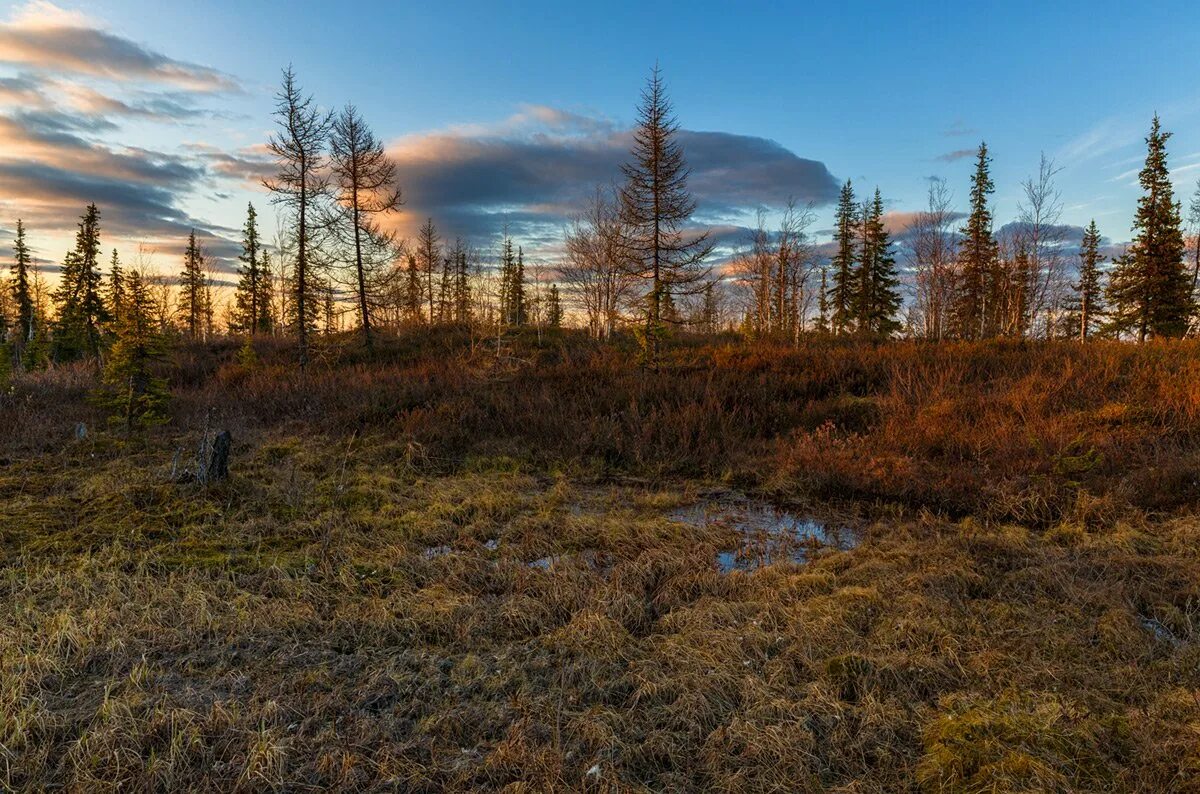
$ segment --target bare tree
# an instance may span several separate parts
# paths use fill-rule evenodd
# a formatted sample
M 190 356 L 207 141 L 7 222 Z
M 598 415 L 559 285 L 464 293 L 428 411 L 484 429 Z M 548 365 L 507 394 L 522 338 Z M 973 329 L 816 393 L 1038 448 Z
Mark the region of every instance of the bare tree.
M 760 208 L 756 230 L 752 233 L 750 250 L 735 260 L 733 269 L 735 277 L 748 294 L 747 316 L 754 333 L 797 341 L 803 328 L 808 305 L 811 301 L 809 284 L 817 263 L 806 231 L 816 217 L 812 203 L 799 209 L 793 199 L 788 199 L 776 232 L 767 231 L 766 210 Z
M 1026 271 L 1017 274 L 1023 280 L 1014 284 L 1015 288 L 1023 292 L 1022 304 L 1026 307 L 1022 317 L 1017 318 L 1019 326 L 1013 329 L 1016 335 L 1037 333 L 1040 321 L 1042 335 L 1048 338 L 1053 332 L 1056 313 L 1061 307 L 1066 287 L 1064 254 L 1065 230 L 1060 224 L 1063 207 L 1060 192 L 1055 185 L 1055 177 L 1062 169 L 1043 153 L 1040 158 L 1038 173 L 1022 182 L 1023 199 L 1018 206 L 1019 233 L 1024 237 L 1023 246 L 1028 259 Z
M 566 235 L 566 260 L 561 269 L 561 276 L 572 296 L 582 308 L 590 335 L 598 340 L 610 337 L 619 321 L 622 307 L 629 297 L 636 281 L 626 261 L 625 232 L 616 199 L 611 191 L 598 187 L 581 214 L 574 219 Z
M 263 185 L 273 193 L 272 202 L 289 208 L 295 212 L 294 234 L 296 245 L 295 265 L 292 282 L 294 292 L 299 366 L 306 366 L 308 359 L 308 334 L 318 308 L 310 299 L 310 288 L 313 284 L 312 261 L 312 212 L 317 201 L 328 193 L 328 178 L 325 168 L 325 147 L 332 120 L 331 114 L 320 110 L 310 96 L 304 96 L 296 80 L 295 72 L 290 65 L 284 70 L 282 86 L 277 96 L 275 115 L 279 129 L 268 141 L 268 149 L 275 156 L 279 170 L 276 178 L 263 180 Z
M 395 183 L 395 166 L 353 105 L 347 104 L 333 123 L 330 144 L 330 165 L 336 189 L 335 202 L 335 222 L 332 226 L 352 248 L 356 295 L 364 341 L 368 348 L 372 345 L 370 282 L 393 258 L 395 234 L 382 229 L 376 217 L 398 211 L 402 203 L 401 194 Z M 347 226 L 349 241 L 345 239 Z
M 1187 225 L 1191 238 L 1192 280 L 1192 293 L 1195 294 L 1200 278 L 1200 180 L 1198 180 L 1195 191 L 1190 201 Z
M 657 367 L 660 344 L 664 331 L 664 308 L 670 305 L 673 294 L 690 292 L 708 276 L 702 262 L 713 249 L 707 233 L 687 234 L 684 227 L 697 207 L 686 186 L 689 173 L 680 144 L 676 138 L 678 127 L 657 64 L 642 94 L 631 161 L 622 167 L 627 181 L 620 191 L 622 218 L 628 230 L 626 240 L 632 272 L 649 283 L 645 312 L 644 362 L 652 368 Z
M 948 334 L 954 285 L 956 252 L 955 238 L 951 226 L 955 216 L 952 210 L 952 197 L 944 181 L 935 178 L 930 184 L 926 209 L 918 214 L 912 226 L 908 258 L 915 274 L 914 293 L 915 300 L 910 314 L 915 321 L 914 325 L 924 337 L 938 341 Z

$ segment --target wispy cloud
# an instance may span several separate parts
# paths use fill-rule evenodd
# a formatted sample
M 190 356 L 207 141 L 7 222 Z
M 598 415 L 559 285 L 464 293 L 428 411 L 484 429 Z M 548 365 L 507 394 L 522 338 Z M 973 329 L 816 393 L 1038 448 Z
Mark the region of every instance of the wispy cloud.
M 937 156 L 935 160 L 948 163 L 954 162 L 974 156 L 977 153 L 975 149 L 966 148 L 951 151 Z

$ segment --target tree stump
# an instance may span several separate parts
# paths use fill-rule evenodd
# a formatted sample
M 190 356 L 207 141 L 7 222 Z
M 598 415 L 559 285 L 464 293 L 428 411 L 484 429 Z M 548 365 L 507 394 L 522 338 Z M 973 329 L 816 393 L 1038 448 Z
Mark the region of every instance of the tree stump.
M 206 467 L 204 480 L 206 484 L 228 479 L 229 473 L 229 459 L 231 448 L 231 434 L 227 431 L 222 431 L 216 435 L 212 445 L 210 458 Z

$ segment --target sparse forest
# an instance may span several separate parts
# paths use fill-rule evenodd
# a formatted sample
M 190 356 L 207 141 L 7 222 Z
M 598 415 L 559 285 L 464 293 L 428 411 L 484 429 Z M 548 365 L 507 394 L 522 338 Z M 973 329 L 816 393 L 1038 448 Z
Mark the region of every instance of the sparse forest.
M 53 280 L 16 217 L 9 273 L 0 286 L 0 790 L 425 791 L 1194 791 L 1200 776 L 1200 196 L 1176 196 L 1163 122 L 1151 119 L 1130 228 L 1067 227 L 1055 160 L 1044 155 L 1019 186 L 1019 216 L 997 228 L 992 148 L 979 143 L 962 208 L 944 180 L 930 180 L 925 207 L 898 226 L 879 187 L 841 179 L 831 230 L 818 229 L 818 206 L 793 200 L 759 215 L 751 236 L 729 246 L 699 222 L 686 149 L 664 75 L 656 66 L 642 89 L 626 164 L 580 204 L 553 251 L 508 229 L 495 241 L 455 236 L 453 220 L 419 214 L 407 238 L 396 230 L 409 209 L 395 162 L 355 104 L 328 111 L 287 67 L 277 93 L 262 204 L 246 206 L 235 272 L 217 271 L 200 229 L 181 241 L 178 261 L 108 246 L 103 205 L 88 204 Z

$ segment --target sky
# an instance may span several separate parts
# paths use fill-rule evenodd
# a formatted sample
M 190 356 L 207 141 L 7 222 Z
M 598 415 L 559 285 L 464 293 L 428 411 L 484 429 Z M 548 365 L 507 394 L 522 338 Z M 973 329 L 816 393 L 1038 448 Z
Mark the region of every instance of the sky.
M 1172 175 L 1186 202 L 1200 175 L 1200 20 L 1190 2 L 1159 2 L 1149 12 L 1127 2 L 883 3 L 666 3 L 612 2 L 588 6 L 558 2 L 287 2 L 48 1 L 0 3 L 0 261 L 19 216 L 49 274 L 66 250 L 84 205 L 94 200 L 103 212 L 104 246 L 173 273 L 187 233 L 195 227 L 218 271 L 231 271 L 247 202 L 254 202 L 272 235 L 276 220 L 259 180 L 271 170 L 264 151 L 281 68 L 292 63 L 305 90 L 327 109 L 353 102 L 396 159 L 406 203 L 395 224 L 409 234 L 429 215 L 443 231 L 487 250 L 506 226 L 534 257 L 552 265 L 563 229 L 595 186 L 617 179 L 641 87 L 658 62 L 676 110 L 698 204 L 697 219 L 727 247 L 744 243 L 758 207 L 774 213 L 790 198 L 816 204 L 818 236 L 830 228 L 837 187 L 848 178 L 865 194 L 881 189 L 896 233 L 921 206 L 931 177 L 946 179 L 959 210 L 965 208 L 975 148 L 985 139 L 992 154 L 997 227 L 1017 217 L 1022 181 L 1033 175 L 1042 152 L 1056 161 L 1066 224 L 1079 228 L 1093 218 L 1113 244 L 1129 239 L 1145 136 L 1156 111 L 1169 131 Z

